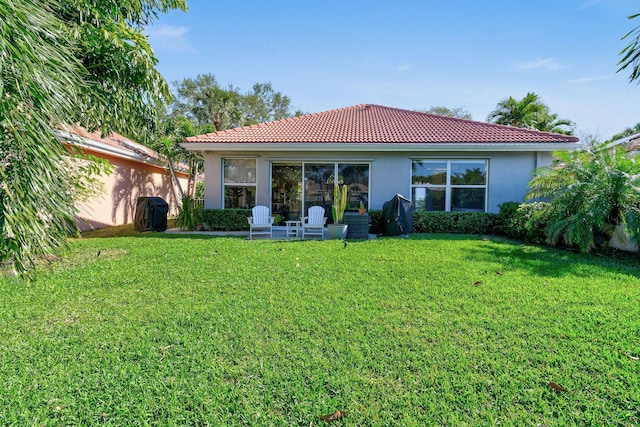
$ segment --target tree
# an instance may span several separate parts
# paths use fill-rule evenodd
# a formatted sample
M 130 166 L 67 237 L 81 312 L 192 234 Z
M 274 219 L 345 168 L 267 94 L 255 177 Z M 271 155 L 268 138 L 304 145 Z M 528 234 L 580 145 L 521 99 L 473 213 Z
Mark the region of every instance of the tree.
M 536 93 L 528 92 L 522 100 L 517 100 L 512 97 L 507 98 L 499 102 L 496 107 L 488 116 L 487 121 L 493 123 L 543 131 L 572 135 L 574 128 L 574 123 L 565 119 L 558 119 L 557 114 L 551 114 L 547 105 L 543 103 Z
M 629 43 L 620 53 L 622 59 L 617 63 L 620 67 L 617 71 L 619 72 L 630 67 L 631 68 L 630 81 L 639 80 L 640 78 L 640 26 L 638 26 L 623 36 L 621 40 L 629 39 Z M 640 13 L 629 16 L 628 18 L 632 19 L 640 17 Z
M 606 148 L 602 145 L 572 152 L 564 151 L 554 153 L 556 159 L 552 166 L 537 169 L 529 185 L 527 200 L 546 198 L 551 200 L 547 238 L 550 243 L 555 244 L 561 240 L 569 246 L 576 245 L 582 252 L 587 252 L 596 247 L 596 237 L 601 236 L 607 240 L 611 238 L 617 225 L 623 225 L 625 231 L 630 240 L 637 242 L 640 236 L 640 159 L 629 157 L 627 152 L 621 147 Z
M 40 256 L 49 255 L 66 243 L 68 232 L 77 232 L 74 223 L 76 197 L 92 184 L 69 174 L 68 154 L 53 133 L 52 124 L 77 122 L 90 128 L 101 128 L 104 132 L 115 129 L 132 134 L 137 127 L 155 114 L 154 108 L 169 94 L 166 84 L 154 68 L 155 62 L 151 49 L 141 32 L 140 26 L 150 21 L 157 11 L 166 11 L 171 8 L 187 9 L 183 0 L 123 0 L 115 4 L 90 0 L 0 0 L 0 14 L 3 18 L 0 31 L 0 263 L 19 273 L 28 272 Z M 84 169 L 86 177 L 97 172 L 95 168 L 88 166 Z
M 462 107 L 450 109 L 446 107 L 442 106 L 433 106 L 427 110 L 418 110 L 418 111 L 450 117 L 455 118 L 459 118 L 463 119 L 472 120 L 472 114 Z
M 184 115 L 192 119 L 196 127 L 200 128 L 204 126 L 213 124 L 218 131 L 240 126 L 248 125 L 287 118 L 293 116 L 290 105 L 290 99 L 281 93 L 274 90 L 271 83 L 257 83 L 253 85 L 252 91 L 242 94 L 239 88 L 230 85 L 226 88 L 221 87 L 213 74 L 202 74 L 194 78 L 186 78 L 178 82 L 174 82 L 175 94 L 175 100 L 170 106 L 171 115 Z M 299 111 L 294 114 L 299 116 Z
M 257 83 L 252 86 L 252 91 L 244 95 L 242 102 L 243 124 L 248 125 L 283 119 L 292 116 L 290 109 L 290 98 L 273 89 L 271 83 Z

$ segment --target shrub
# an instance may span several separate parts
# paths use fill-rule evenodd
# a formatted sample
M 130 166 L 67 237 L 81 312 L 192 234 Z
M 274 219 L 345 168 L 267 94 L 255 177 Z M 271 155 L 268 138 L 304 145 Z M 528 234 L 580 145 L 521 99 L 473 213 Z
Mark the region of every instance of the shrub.
M 196 220 L 194 212 L 194 202 L 192 198 L 188 195 L 184 195 L 182 199 L 182 206 L 179 213 L 175 219 L 175 225 L 181 230 L 185 230 L 192 231 L 196 224 Z
M 453 212 L 425 211 L 423 212 L 414 212 L 414 231 L 418 233 L 440 233 L 463 234 L 493 234 L 497 219 L 497 214 L 481 212 Z
M 547 229 L 549 222 L 550 208 L 551 204 L 544 202 L 539 202 L 520 204 L 513 202 L 510 202 L 500 205 L 500 212 L 498 215 L 498 225 L 495 231 L 506 236 L 532 243 L 541 244 L 547 242 Z
M 640 240 L 640 191 L 640 164 L 637 157 L 630 156 L 622 147 L 597 146 L 571 152 L 561 151 L 554 153 L 556 160 L 553 165 L 536 169 L 534 178 L 530 182 L 526 200 L 545 198 L 552 200 L 548 216 L 547 239 L 553 244 L 560 242 L 587 252 L 599 246 L 600 241 L 608 241 L 617 225 L 622 225 L 632 242 Z
M 369 210 L 368 212 L 370 220 L 370 233 L 375 234 L 383 234 L 385 229 L 385 225 L 384 218 L 382 210 Z
M 247 218 L 251 216 L 252 214 L 250 209 L 204 209 L 202 212 L 202 222 L 209 230 L 216 231 L 243 231 L 249 229 Z

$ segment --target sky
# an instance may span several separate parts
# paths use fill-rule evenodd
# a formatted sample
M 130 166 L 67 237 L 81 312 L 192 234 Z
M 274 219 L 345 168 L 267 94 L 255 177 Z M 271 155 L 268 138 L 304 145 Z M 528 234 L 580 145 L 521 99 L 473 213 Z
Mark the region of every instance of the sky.
M 537 93 L 553 114 L 576 123 L 576 135 L 583 139 L 590 135 L 603 141 L 640 121 L 640 84 L 629 82 L 629 70 L 617 72 L 620 52 L 629 42 L 621 37 L 640 24 L 640 17 L 629 21 L 628 16 L 640 12 L 639 0 L 340 0 L 187 0 L 189 12 L 174 11 L 162 15 L 145 30 L 159 62 L 157 68 L 169 83 L 203 74 L 213 74 L 222 86 L 232 85 L 247 93 L 255 83 L 271 83 L 274 89 L 289 97 L 294 110 L 313 113 L 367 103 L 412 110 L 441 106 L 466 109 L 476 121 L 484 121 L 500 101 L 511 96 L 519 100 L 529 92 Z

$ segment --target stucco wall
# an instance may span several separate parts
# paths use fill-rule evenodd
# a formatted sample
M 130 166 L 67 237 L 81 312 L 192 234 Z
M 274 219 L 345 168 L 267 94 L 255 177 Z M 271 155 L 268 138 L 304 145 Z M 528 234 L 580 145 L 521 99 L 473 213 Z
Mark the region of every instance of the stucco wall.
M 527 190 L 527 186 L 532 176 L 531 172 L 537 167 L 550 164 L 552 157 L 549 152 L 492 152 L 482 153 L 440 152 L 418 153 L 396 152 L 348 152 L 332 153 L 310 152 L 282 152 L 274 153 L 254 152 L 237 154 L 239 153 L 205 153 L 205 208 L 222 208 L 222 158 L 257 157 L 257 204 L 270 206 L 270 162 L 295 161 L 367 161 L 371 162 L 370 177 L 370 209 L 381 209 L 384 202 L 399 193 L 411 199 L 411 166 L 412 158 L 438 158 L 455 159 L 476 158 L 489 160 L 488 195 L 488 212 L 498 212 L 499 204 L 509 201 L 522 202 Z
M 102 227 L 131 223 L 134 219 L 137 197 L 151 196 L 162 197 L 169 205 L 170 213 L 175 212 L 178 202 L 174 196 L 171 186 L 171 178 L 163 168 L 115 157 L 99 155 L 103 158 L 107 158 L 114 167 L 112 175 L 100 177 L 105 187 L 106 192 L 85 202 L 78 202 L 79 218 L 76 222 L 82 231 Z M 184 191 L 187 187 L 187 176 L 179 173 L 179 181 Z

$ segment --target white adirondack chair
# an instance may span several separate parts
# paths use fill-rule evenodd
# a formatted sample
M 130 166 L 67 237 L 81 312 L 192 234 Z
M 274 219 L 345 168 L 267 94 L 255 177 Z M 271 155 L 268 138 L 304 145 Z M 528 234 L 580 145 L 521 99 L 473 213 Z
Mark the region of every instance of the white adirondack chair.
M 322 240 L 324 237 L 324 228 L 327 218 L 324 216 L 325 210 L 322 206 L 314 206 L 309 208 L 308 212 L 308 216 L 302 217 L 302 237 L 305 238 L 308 236 L 319 236 Z
M 250 233 L 249 238 L 251 241 L 254 235 L 267 235 L 271 238 L 273 237 L 272 232 L 272 228 L 274 220 L 274 216 L 270 216 L 270 212 L 268 207 L 264 206 L 255 206 L 252 210 L 252 217 L 247 218 L 250 228 Z

